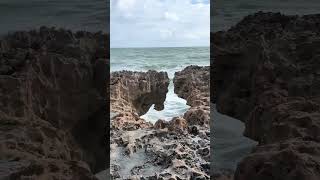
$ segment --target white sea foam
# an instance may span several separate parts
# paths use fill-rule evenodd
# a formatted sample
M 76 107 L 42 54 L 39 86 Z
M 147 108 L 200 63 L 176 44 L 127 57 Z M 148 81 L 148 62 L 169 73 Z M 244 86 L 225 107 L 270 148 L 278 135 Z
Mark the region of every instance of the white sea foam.
M 172 119 L 173 117 L 182 116 L 187 110 L 191 106 L 186 105 L 186 100 L 183 99 L 179 97 L 174 93 L 174 89 L 172 79 L 169 86 L 169 90 L 167 94 L 166 100 L 164 103 L 164 108 L 162 111 L 158 111 L 154 109 L 154 105 L 152 105 L 148 112 L 144 115 L 141 117 L 151 122 L 154 123 L 159 119 L 167 120 L 168 121 Z
M 167 72 L 170 79 L 169 90 L 166 99 L 164 103 L 164 109 L 161 111 L 156 111 L 153 105 L 146 114 L 141 117 L 153 123 L 154 123 L 159 119 L 170 120 L 174 117 L 181 116 L 186 112 L 189 107 L 184 99 L 178 97 L 174 92 L 174 85 L 172 81 L 175 72 L 183 70 L 187 66 L 194 64 L 195 65 L 205 66 L 210 64 L 209 55 L 209 47 L 186 47 L 184 48 L 121 48 L 111 49 L 110 53 L 111 55 L 111 65 L 110 67 L 111 71 L 129 70 L 134 71 L 142 71 L 144 72 L 150 70 L 164 71 Z

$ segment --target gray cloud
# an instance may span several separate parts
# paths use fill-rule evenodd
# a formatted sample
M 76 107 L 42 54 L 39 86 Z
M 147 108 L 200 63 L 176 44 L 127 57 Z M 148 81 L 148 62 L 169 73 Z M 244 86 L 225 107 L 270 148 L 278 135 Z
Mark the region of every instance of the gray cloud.
M 111 47 L 133 47 L 140 46 L 144 47 L 157 46 L 209 46 L 210 28 L 210 5 L 207 3 L 193 3 L 192 1 L 180 0 L 111 0 L 110 23 L 111 43 Z

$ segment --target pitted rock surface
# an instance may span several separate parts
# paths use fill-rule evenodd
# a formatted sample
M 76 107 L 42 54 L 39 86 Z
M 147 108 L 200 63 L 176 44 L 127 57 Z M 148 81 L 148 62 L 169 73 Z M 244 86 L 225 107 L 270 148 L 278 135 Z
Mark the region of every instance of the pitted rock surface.
M 210 96 L 210 67 L 208 66 L 203 66 L 205 67 L 192 65 L 187 67 L 181 71 L 176 72 L 174 78 L 174 90 L 177 95 L 182 98 L 187 100 L 187 104 L 193 107 L 198 106 L 210 106 L 209 100 Z
M 46 179 L 50 180 L 57 179 L 96 179 L 92 173 L 105 169 L 106 156 L 105 145 L 101 143 L 105 136 L 104 130 L 106 126 L 105 117 L 107 107 L 106 98 L 107 67 L 109 46 L 108 41 L 108 35 L 99 33 L 79 32 L 75 33 L 67 30 L 42 27 L 38 30 L 15 32 L 2 37 L 0 41 L 0 135 L 0 161 L 1 173 L 0 178 L 19 179 Z M 87 127 L 89 121 L 91 126 Z
M 320 54 L 319 50 L 320 44 L 320 15 L 288 16 L 277 13 L 268 13 L 260 12 L 246 17 L 239 23 L 227 31 L 223 31 L 212 34 L 213 64 L 213 71 L 212 75 L 214 86 L 213 96 L 219 112 L 239 119 L 246 124 L 245 135 L 259 142 L 257 149 L 239 164 L 235 176 L 236 180 L 267 179 L 278 179 L 287 180 L 292 179 L 307 180 L 320 178 L 318 167 L 320 163 L 318 149 L 319 144 L 320 116 L 320 78 L 319 73 L 320 69 L 319 60 Z
M 174 85 L 175 91 L 179 97 L 183 98 L 187 100 L 187 104 L 192 107 L 184 114 L 184 119 L 186 119 L 189 125 L 194 125 L 205 126 L 209 128 L 210 118 L 210 96 L 209 92 L 210 88 L 210 66 L 196 66 L 192 65 L 187 67 L 181 71 L 175 73 L 174 81 Z
M 111 89 L 110 94 L 111 112 L 120 112 L 118 113 L 127 112 L 136 113 L 140 116 L 144 115 L 150 108 L 154 104 L 154 108 L 159 111 L 163 110 L 167 92 L 168 92 L 169 80 L 167 72 L 157 72 L 151 70 L 147 72 L 133 72 L 129 71 L 111 72 Z
M 118 115 L 112 118 L 111 129 L 111 176 L 115 179 L 210 179 L 209 175 L 210 167 L 210 131 L 208 126 L 209 120 L 209 101 L 207 97 L 201 98 L 198 95 L 191 100 L 197 102 L 199 106 L 192 107 L 183 117 L 174 117 L 169 121 L 162 120 L 160 119 L 153 125 L 140 118 L 136 107 L 134 103 L 121 103 L 121 100 L 117 102 L 115 98 L 114 105 L 110 104 L 118 111 Z M 138 81 L 133 80 L 128 83 L 121 83 L 118 80 L 119 86 L 110 85 L 111 91 L 114 91 L 113 97 L 117 97 L 122 94 L 130 95 L 128 89 L 140 90 L 140 93 L 130 93 L 135 96 L 125 98 L 125 102 L 133 102 L 138 97 L 141 99 L 151 98 L 146 103 L 148 108 L 154 103 L 158 103 L 162 106 L 167 92 L 161 87 L 168 86 L 166 78 L 158 79 L 155 78 L 149 79 L 147 73 L 126 71 L 124 72 L 117 72 L 119 77 L 121 73 L 129 74 L 137 79 L 144 78 L 140 76 L 147 76 L 146 84 L 160 83 L 164 86 L 158 84 L 152 92 L 144 86 L 140 86 Z M 208 95 L 209 88 L 209 84 L 200 82 L 210 76 L 206 71 L 208 68 L 203 72 L 197 72 L 197 67 L 189 72 L 196 73 L 197 78 L 193 79 L 194 83 L 199 84 L 203 83 L 203 87 L 200 90 L 204 93 L 201 95 Z M 179 81 L 180 85 L 187 87 L 185 83 L 191 83 L 188 81 Z M 153 93 L 163 93 L 164 96 Z M 155 102 L 152 98 L 158 98 Z M 163 100 L 160 103 L 159 99 Z M 112 90 L 114 88 L 118 90 Z
M 139 117 L 145 114 L 150 108 L 153 104 L 156 110 L 163 110 L 167 92 L 168 92 L 169 80 L 168 76 L 166 72 L 158 72 L 149 70 L 151 71 L 146 72 L 142 72 L 120 71 L 111 73 L 110 88 L 110 96 L 111 112 L 118 114 L 113 117 L 111 123 L 112 129 L 128 129 L 135 130 L 141 128 L 147 128 L 152 126 L 152 124 L 147 122 L 143 119 Z
M 113 159 L 111 173 L 112 177 L 116 179 L 155 179 L 168 179 L 172 178 L 177 179 L 189 179 L 198 178 L 207 179 L 211 178 L 208 176 L 210 168 L 209 161 L 210 151 L 209 153 L 210 136 L 206 139 L 198 139 L 188 134 L 177 134 L 175 131 L 147 129 L 139 129 L 141 130 L 129 131 L 113 131 L 112 137 L 115 138 L 110 142 L 114 145 L 111 146 L 111 159 Z

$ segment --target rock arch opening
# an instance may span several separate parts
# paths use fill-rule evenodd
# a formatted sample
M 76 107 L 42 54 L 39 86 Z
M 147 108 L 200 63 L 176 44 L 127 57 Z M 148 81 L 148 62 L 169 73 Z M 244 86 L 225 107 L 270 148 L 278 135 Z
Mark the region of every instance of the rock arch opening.
M 175 74 L 175 76 L 170 80 L 166 72 L 157 72 L 153 71 L 143 72 L 134 72 L 122 71 L 123 76 L 117 85 L 112 85 L 111 90 L 111 109 L 119 113 L 112 118 L 111 124 L 110 145 L 111 158 L 110 167 L 111 177 L 125 179 L 139 175 L 147 178 L 170 177 L 180 177 L 183 179 L 195 179 L 200 178 L 209 179 L 210 141 L 209 117 L 210 113 L 209 102 L 209 82 L 201 83 L 209 79 L 209 67 L 197 67 L 184 68 Z M 161 112 L 165 111 L 168 100 L 172 100 L 171 95 L 183 102 L 186 108 L 190 105 L 186 112 L 181 112 L 180 118 L 175 116 L 168 117 L 168 121 L 160 121 L 158 116 L 154 125 L 140 115 L 154 107 Z M 178 163 L 183 163 L 182 167 L 183 171 L 178 172 L 170 170 Z M 120 73 L 116 72 L 111 76 L 115 77 Z M 181 148 L 183 148 L 183 156 L 181 156 Z M 201 169 L 201 171 L 194 172 L 195 169 Z M 157 100 L 150 100 L 150 98 L 157 98 Z M 195 165 L 191 167 L 188 163 Z M 193 147 L 200 147 L 196 149 Z
M 144 119 L 146 119 L 145 120 L 154 124 L 157 120 L 161 119 L 166 121 L 170 121 L 173 117 L 183 116 L 183 115 L 190 107 L 185 99 L 179 97 L 174 91 L 175 86 L 174 85 L 173 78 L 170 78 L 169 86 L 168 87 L 168 91 L 166 95 L 166 98 L 164 102 L 164 108 L 160 110 L 157 110 L 153 104 L 145 114 L 140 117 Z

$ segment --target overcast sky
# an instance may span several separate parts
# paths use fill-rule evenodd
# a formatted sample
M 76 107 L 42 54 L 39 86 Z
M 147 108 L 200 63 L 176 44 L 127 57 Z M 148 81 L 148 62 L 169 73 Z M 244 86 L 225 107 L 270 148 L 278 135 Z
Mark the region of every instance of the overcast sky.
M 111 47 L 168 47 L 201 46 L 209 46 L 210 38 L 210 9 L 209 0 L 111 0 L 110 11 L 110 25 Z

